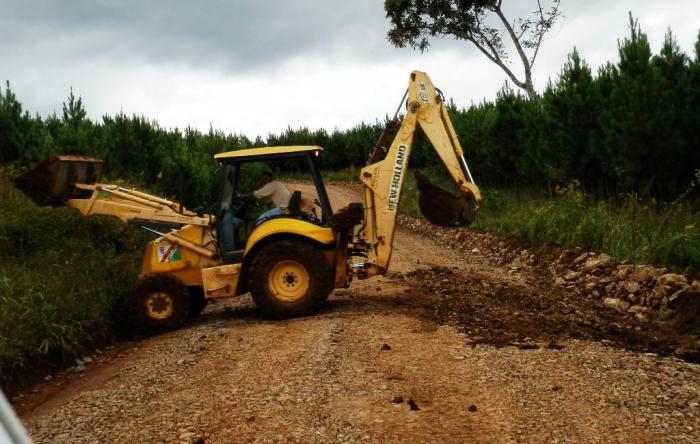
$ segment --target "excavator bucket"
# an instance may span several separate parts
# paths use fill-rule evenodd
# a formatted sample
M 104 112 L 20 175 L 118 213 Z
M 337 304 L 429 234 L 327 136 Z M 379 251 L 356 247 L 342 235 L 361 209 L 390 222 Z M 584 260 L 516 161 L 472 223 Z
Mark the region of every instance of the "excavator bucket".
M 99 180 L 104 162 L 100 159 L 91 157 L 66 155 L 55 155 L 46 160 L 33 169 L 24 173 L 15 180 L 15 185 L 26 195 L 39 206 L 62 206 L 67 199 L 86 198 L 92 195 L 90 191 L 74 188 L 74 184 L 93 184 Z
M 419 199 L 418 203 L 422 214 L 432 223 L 439 226 L 446 226 L 469 225 L 473 220 L 478 209 L 476 200 L 472 194 L 467 194 L 459 196 L 455 196 L 451 193 L 432 183 L 423 175 L 417 172 L 415 174 L 417 186 L 419 190 Z

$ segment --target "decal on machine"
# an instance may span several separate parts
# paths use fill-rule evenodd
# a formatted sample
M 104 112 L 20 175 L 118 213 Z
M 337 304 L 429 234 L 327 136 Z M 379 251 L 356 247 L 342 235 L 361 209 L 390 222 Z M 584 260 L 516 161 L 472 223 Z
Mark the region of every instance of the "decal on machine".
M 158 262 L 163 263 L 167 263 L 176 262 L 181 260 L 181 251 L 179 246 L 168 242 L 162 242 L 157 245 L 157 250 Z
M 401 186 L 405 163 L 406 152 L 408 148 L 404 143 L 398 146 L 397 153 L 390 184 L 390 188 L 388 198 L 387 211 L 394 212 L 397 210 L 399 202 L 400 186 Z
M 419 94 L 422 101 L 427 104 L 429 101 L 425 84 L 421 81 L 419 81 Z

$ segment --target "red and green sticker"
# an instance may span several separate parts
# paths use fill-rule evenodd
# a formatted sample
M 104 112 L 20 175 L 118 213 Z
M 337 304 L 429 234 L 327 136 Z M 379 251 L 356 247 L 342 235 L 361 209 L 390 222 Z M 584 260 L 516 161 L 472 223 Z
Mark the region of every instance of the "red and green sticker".
M 157 248 L 158 260 L 161 263 L 165 263 L 176 262 L 181 260 L 181 251 L 179 246 L 177 245 L 166 242 L 158 244 Z

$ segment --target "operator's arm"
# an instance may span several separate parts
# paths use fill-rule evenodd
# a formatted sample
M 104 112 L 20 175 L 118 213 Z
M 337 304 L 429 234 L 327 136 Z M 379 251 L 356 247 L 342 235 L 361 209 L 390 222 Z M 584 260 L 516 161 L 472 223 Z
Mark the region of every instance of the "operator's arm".
M 268 198 L 271 197 L 275 190 L 275 186 L 274 182 L 269 182 L 259 189 L 252 192 L 252 196 L 258 199 Z
M 237 193 L 238 197 L 244 199 L 261 199 L 269 197 L 273 194 L 274 190 L 272 183 L 268 183 L 261 187 L 260 189 L 256 190 L 251 193 Z

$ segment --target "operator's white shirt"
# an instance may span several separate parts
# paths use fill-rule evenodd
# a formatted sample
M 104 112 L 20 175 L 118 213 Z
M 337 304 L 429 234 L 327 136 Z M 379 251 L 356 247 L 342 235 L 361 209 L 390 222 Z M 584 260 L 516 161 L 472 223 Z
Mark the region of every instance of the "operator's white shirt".
M 261 188 L 253 192 L 254 197 L 258 199 L 267 198 L 271 200 L 275 207 L 285 209 L 288 207 L 291 194 L 284 184 L 275 180 L 266 184 Z

